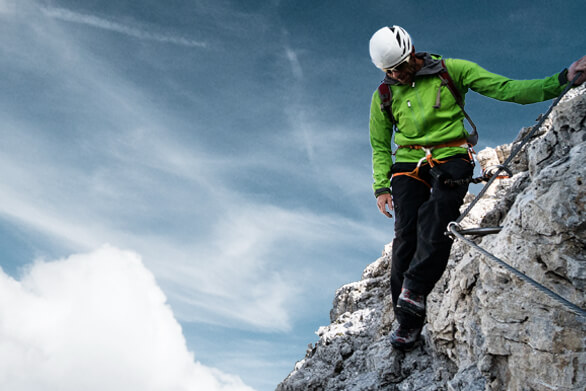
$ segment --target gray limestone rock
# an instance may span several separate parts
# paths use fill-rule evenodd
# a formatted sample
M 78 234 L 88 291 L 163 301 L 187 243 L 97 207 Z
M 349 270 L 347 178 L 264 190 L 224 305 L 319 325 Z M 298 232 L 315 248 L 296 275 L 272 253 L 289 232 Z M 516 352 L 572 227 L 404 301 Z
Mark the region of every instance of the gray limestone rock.
M 565 391 L 586 389 L 586 318 L 579 316 L 460 241 L 455 241 L 447 269 L 428 299 L 428 315 L 421 342 L 409 353 L 394 350 L 389 342 L 390 331 L 395 327 L 390 298 L 390 245 L 386 245 L 383 256 L 366 268 L 360 281 L 343 286 L 336 293 L 330 316 L 331 324 L 316 331 L 319 338 L 286 379 L 277 387 L 277 391 L 364 391 L 368 390 L 485 391 Z M 484 248 L 546 287 L 581 307 L 586 308 L 586 88 L 573 89 L 553 111 L 536 136 L 512 162 L 514 177 L 498 181 L 462 223 L 463 227 L 503 225 L 499 234 L 473 239 Z M 479 152 L 478 159 L 483 167 L 502 163 L 529 130 L 524 129 L 513 144 Z

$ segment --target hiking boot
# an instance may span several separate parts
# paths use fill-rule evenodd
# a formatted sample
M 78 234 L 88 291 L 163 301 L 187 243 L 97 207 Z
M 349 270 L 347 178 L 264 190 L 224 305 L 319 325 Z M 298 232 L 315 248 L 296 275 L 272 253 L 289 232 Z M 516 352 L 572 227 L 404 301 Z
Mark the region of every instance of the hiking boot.
M 400 326 L 396 331 L 392 333 L 390 340 L 391 345 L 395 348 L 403 351 L 411 349 L 415 344 L 418 340 L 421 333 L 422 328 L 417 328 L 411 329 L 404 327 Z
M 414 316 L 421 318 L 425 317 L 425 296 L 417 294 L 408 289 L 403 288 L 397 302 L 396 306 L 398 310 L 402 311 Z

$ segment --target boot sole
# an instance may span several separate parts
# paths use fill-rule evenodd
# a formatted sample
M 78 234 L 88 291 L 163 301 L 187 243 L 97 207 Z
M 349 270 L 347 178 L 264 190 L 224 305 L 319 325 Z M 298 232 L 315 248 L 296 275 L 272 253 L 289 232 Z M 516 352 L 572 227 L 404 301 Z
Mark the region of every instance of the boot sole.
M 418 344 L 420 341 L 420 336 L 418 336 L 418 337 L 415 341 L 407 343 L 403 343 L 395 341 L 390 342 L 393 347 L 398 350 L 403 351 L 410 351 L 414 349 Z
M 419 318 L 424 318 L 425 316 L 425 309 L 422 310 L 421 308 L 410 303 L 404 300 L 398 300 L 397 307 L 397 309 L 407 313 L 407 314 L 415 316 Z

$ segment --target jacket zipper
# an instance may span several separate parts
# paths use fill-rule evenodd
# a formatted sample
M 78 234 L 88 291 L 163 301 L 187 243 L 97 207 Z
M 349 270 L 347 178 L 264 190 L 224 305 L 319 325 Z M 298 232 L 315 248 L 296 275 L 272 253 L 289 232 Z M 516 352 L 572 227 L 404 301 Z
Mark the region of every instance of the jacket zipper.
M 416 126 L 417 132 L 419 135 L 423 135 L 422 130 L 422 126 L 423 122 L 421 116 L 421 110 L 422 104 L 417 90 L 415 90 L 415 94 L 417 99 L 417 103 L 419 107 L 418 113 L 416 113 L 416 111 L 413 107 L 411 100 L 407 100 L 407 106 L 409 107 L 412 114 L 413 122 Z M 415 82 L 413 81 L 411 86 L 414 90 L 415 88 Z

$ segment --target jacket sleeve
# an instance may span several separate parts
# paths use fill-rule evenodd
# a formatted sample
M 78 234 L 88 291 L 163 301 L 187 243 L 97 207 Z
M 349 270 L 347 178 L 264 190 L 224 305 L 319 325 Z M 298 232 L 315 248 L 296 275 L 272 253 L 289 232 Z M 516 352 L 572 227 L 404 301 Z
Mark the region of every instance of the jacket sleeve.
M 485 96 L 499 100 L 523 104 L 528 104 L 545 101 L 557 97 L 563 90 L 568 81 L 562 72 L 542 79 L 524 80 L 515 80 L 496 74 L 492 73 L 472 62 L 458 59 L 447 59 L 446 64 L 450 74 L 457 84 L 462 88 L 464 93 L 469 89 Z
M 392 162 L 392 123 L 383 112 L 380 107 L 381 102 L 378 90 L 375 90 L 371 102 L 369 126 L 372 151 L 373 179 L 374 179 L 373 188 L 376 196 L 386 193 L 390 193 L 390 178 Z

